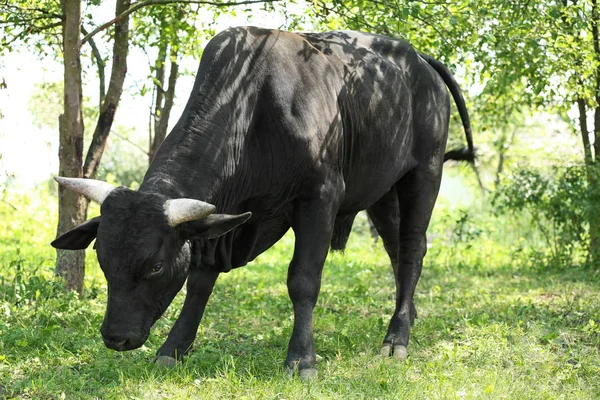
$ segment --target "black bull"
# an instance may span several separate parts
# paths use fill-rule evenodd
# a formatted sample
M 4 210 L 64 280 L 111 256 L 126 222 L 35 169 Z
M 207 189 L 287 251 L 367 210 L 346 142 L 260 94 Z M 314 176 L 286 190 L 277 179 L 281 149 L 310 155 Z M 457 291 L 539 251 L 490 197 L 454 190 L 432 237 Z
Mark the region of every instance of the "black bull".
M 287 283 L 295 317 L 285 365 L 304 376 L 313 374 L 316 361 L 312 329 L 313 310 L 319 294 L 322 268 L 330 247 L 343 249 L 357 211 L 367 210 L 381 236 L 391 260 L 396 283 L 396 306 L 380 353 L 400 359 L 406 358 L 410 327 L 416 315 L 413 298 L 426 250 L 425 236 L 440 185 L 449 121 L 449 88 L 459 109 L 469 146 L 465 152 L 447 153 L 446 157 L 472 159 L 473 149 L 467 109 L 455 79 L 441 63 L 417 52 L 405 41 L 356 32 L 294 33 L 247 27 L 228 29 L 211 40 L 204 51 L 191 96 L 182 115 L 158 151 L 137 191 L 87 179 L 56 178 L 60 183 L 101 203 L 101 215 L 62 235 L 51 244 L 60 249 L 82 249 L 96 239 L 97 258 L 108 282 L 108 304 L 101 330 L 106 346 L 119 351 L 137 348 L 145 342 L 155 321 L 160 317 L 187 279 L 187 292 L 182 312 L 158 354 L 162 361 L 183 356 L 190 348 L 218 274 L 248 263 L 279 240 L 291 227 L 295 234 L 295 250 L 289 266 Z

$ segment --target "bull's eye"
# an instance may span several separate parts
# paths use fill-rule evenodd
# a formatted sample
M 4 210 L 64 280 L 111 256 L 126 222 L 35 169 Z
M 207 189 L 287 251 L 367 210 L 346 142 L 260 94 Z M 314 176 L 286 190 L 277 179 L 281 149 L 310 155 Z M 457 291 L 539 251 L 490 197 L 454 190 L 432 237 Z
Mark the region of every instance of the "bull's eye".
M 161 275 L 163 271 L 163 265 L 162 263 L 158 263 L 153 266 L 148 275 L 148 277 L 155 277 Z

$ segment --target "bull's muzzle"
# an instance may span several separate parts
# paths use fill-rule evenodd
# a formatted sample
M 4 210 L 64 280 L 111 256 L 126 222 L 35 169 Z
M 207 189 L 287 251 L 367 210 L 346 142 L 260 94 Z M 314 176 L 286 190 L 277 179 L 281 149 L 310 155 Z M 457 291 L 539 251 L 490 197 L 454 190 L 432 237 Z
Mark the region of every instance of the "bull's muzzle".
M 144 344 L 147 339 L 147 335 L 139 335 L 130 333 L 126 334 L 117 334 L 108 330 L 101 327 L 101 332 L 105 346 L 113 350 L 119 351 L 123 351 L 132 350 L 140 347 Z

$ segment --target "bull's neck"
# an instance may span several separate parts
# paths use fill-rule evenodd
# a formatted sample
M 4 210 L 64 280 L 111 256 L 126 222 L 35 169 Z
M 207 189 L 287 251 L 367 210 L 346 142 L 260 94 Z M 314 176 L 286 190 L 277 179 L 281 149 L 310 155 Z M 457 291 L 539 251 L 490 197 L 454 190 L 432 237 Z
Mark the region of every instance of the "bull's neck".
M 198 199 L 212 203 L 221 209 L 230 209 L 232 206 L 229 194 L 243 172 L 239 170 L 241 158 L 244 150 L 247 127 L 238 126 L 225 118 L 222 110 L 207 117 L 205 113 L 201 116 L 197 113 L 185 113 L 161 146 L 150 166 L 140 187 L 140 191 L 159 193 L 169 198 L 178 198 L 185 197 Z
M 252 121 L 255 116 L 258 94 L 264 74 L 260 73 L 260 61 L 265 53 L 264 43 L 248 37 L 247 30 L 235 29 L 226 32 L 210 42 L 204 52 L 191 95 L 181 118 L 158 150 L 140 187 L 140 191 L 155 191 L 170 197 L 190 197 L 210 202 L 227 210 L 236 206 L 231 203 L 245 196 L 240 186 L 244 186 L 244 174 L 249 172 L 240 169 L 243 157 L 248 157 L 246 146 L 248 138 L 252 135 Z

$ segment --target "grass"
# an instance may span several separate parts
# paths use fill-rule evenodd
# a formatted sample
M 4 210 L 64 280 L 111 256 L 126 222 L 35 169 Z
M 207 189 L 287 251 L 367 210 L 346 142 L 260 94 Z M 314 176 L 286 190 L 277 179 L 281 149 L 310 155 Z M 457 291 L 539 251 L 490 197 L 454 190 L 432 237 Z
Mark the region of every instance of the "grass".
M 291 234 L 250 265 L 221 276 L 200 327 L 194 351 L 183 363 L 171 369 L 159 368 L 150 362 L 178 314 L 183 298 L 181 293 L 156 325 L 145 347 L 121 354 L 104 348 L 99 332 L 106 301 L 106 289 L 92 253 L 89 257 L 85 299 L 79 300 L 52 278 L 53 252 L 47 244 L 53 234 L 52 213 L 34 211 L 25 219 L 6 217 L 12 210 L 0 209 L 0 288 L 0 398 L 205 399 L 324 399 L 480 399 L 595 399 L 600 397 L 600 277 L 592 270 L 574 266 L 551 267 L 534 261 L 523 261 L 524 256 L 481 235 L 466 242 L 452 242 L 440 235 L 432 244 L 415 298 L 419 316 L 413 329 L 408 361 L 400 363 L 377 356 L 393 306 L 393 283 L 388 260 L 380 244 L 374 247 L 359 225 L 345 254 L 331 254 L 325 267 L 321 294 L 315 313 L 315 342 L 320 359 L 318 379 L 307 382 L 287 378 L 282 366 L 292 326 L 291 307 L 285 284 L 287 266 L 294 244 Z M 22 207 L 44 208 L 33 199 L 20 199 Z

